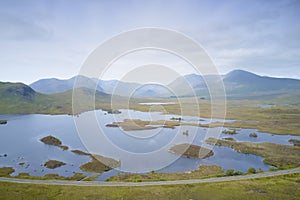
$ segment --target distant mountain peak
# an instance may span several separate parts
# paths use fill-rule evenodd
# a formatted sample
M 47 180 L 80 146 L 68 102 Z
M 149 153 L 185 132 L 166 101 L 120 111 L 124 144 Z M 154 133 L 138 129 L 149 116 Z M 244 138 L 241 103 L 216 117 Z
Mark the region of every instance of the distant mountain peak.
M 240 75 L 245 76 L 253 76 L 258 77 L 259 75 L 253 73 L 248 71 L 237 69 L 238 70 L 234 70 L 230 72 L 227 74 L 225 75 L 228 76 L 236 76 Z
M 300 89 L 300 80 L 284 78 L 277 78 L 261 76 L 244 70 L 237 69 L 230 72 L 225 75 L 213 75 L 189 74 L 179 77 L 169 84 L 165 88 L 159 85 L 125 82 L 117 80 L 99 80 L 95 78 L 90 78 L 83 76 L 75 76 L 70 79 L 65 80 L 53 79 L 43 79 L 29 85 L 37 92 L 45 94 L 51 94 L 65 92 L 73 89 L 76 80 L 76 88 L 81 88 L 81 87 L 99 91 L 108 94 L 112 94 L 122 96 L 127 96 L 131 95 L 143 97 L 166 97 L 173 96 L 173 92 L 180 96 L 191 96 L 195 94 L 199 96 L 209 96 L 208 87 L 211 84 L 219 83 L 223 81 L 227 94 L 227 96 L 238 96 L 242 97 L 260 95 L 286 93 L 289 91 L 296 91 Z
M 249 81 L 259 78 L 260 78 L 260 76 L 250 72 L 243 70 L 234 70 L 226 74 L 223 80 L 228 82 L 228 81 L 232 82 Z

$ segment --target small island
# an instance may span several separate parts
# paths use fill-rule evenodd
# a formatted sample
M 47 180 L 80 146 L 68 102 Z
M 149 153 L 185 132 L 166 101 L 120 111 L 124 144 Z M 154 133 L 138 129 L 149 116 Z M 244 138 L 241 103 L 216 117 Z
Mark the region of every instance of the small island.
M 257 134 L 253 132 L 254 133 L 251 133 L 250 132 L 249 137 L 251 137 L 257 138 L 259 136 Z
M 172 120 L 177 121 L 181 121 L 184 120 L 180 117 L 173 117 L 169 119 Z
M 158 128 L 154 126 L 150 126 L 150 121 L 146 121 L 138 120 L 125 119 L 123 122 L 113 122 L 112 124 L 108 124 L 105 126 L 110 127 L 119 127 L 126 131 L 139 130 L 146 130 Z
M 196 145 L 184 143 L 184 144 L 175 145 L 168 150 L 172 153 L 174 153 L 180 155 L 184 157 L 191 158 L 198 158 L 203 159 L 214 155 L 214 153 L 212 150 Z
M 237 141 L 235 139 L 230 137 L 225 137 L 227 138 L 223 138 L 223 140 L 233 141 Z
M 145 121 L 137 119 L 125 119 L 124 121 L 120 122 L 114 122 L 111 124 L 106 124 L 107 127 L 119 127 L 123 129 L 125 131 L 144 130 L 154 129 L 159 128 L 175 128 L 175 126 L 184 125 L 177 121 L 167 121 L 163 120 L 149 121 Z M 188 124 L 183 124 L 185 125 L 187 125 Z
M 120 166 L 120 162 L 115 160 L 114 159 L 105 157 L 100 155 L 92 154 L 79 150 L 73 150 L 70 152 L 72 152 L 79 155 L 90 156 L 91 160 L 91 161 L 80 166 L 80 169 L 83 171 L 88 172 L 92 172 L 101 173 L 107 171 L 108 171 L 119 166 Z
M 7 120 L 0 120 L 0 124 L 7 124 Z
M 103 109 L 103 111 L 105 111 L 109 114 L 121 114 L 121 111 L 120 111 L 116 109 Z
M 125 119 L 121 122 L 115 122 L 108 124 L 106 124 L 106 127 L 119 127 L 123 129 L 124 131 L 145 130 L 161 128 L 169 128 L 173 129 L 177 126 L 193 126 L 209 128 L 224 126 L 222 122 L 213 122 L 209 124 L 205 124 L 188 122 L 182 122 L 183 119 L 177 118 L 171 118 L 171 120 L 163 120 L 147 121 L 136 119 Z M 231 129 L 229 130 L 224 130 L 223 133 L 230 134 L 237 134 L 237 130 L 235 129 Z
M 118 122 L 114 122 L 111 124 L 106 124 L 106 127 L 119 127 L 119 123 Z
M 91 161 L 80 166 L 80 169 L 86 172 L 92 172 L 101 173 L 107 171 L 108 171 L 119 166 L 120 166 L 120 162 L 115 160 L 111 158 L 109 158 L 99 155 L 94 155 L 90 154 L 91 159 L 92 159 Z
M 53 136 L 49 135 L 50 136 L 47 136 L 39 140 L 45 144 L 59 147 L 64 150 L 68 150 L 68 146 L 62 145 L 62 142 L 58 139 Z
M 78 155 L 82 155 L 91 156 L 92 154 L 84 152 L 85 151 L 77 150 L 72 150 L 70 151 Z
M 238 133 L 236 129 L 226 129 L 222 131 L 222 133 L 227 134 L 234 135 L 232 134 L 237 134 Z
M 290 139 L 287 141 L 291 143 L 295 146 L 300 146 L 300 140 L 294 139 Z
M 60 167 L 64 165 L 66 165 L 66 163 L 60 161 L 54 160 L 48 160 L 45 164 L 44 162 L 44 166 L 50 169 L 54 169 Z
M 60 140 L 50 135 L 51 136 L 47 136 L 41 139 L 42 142 L 46 144 L 56 146 L 60 146 L 62 144 Z

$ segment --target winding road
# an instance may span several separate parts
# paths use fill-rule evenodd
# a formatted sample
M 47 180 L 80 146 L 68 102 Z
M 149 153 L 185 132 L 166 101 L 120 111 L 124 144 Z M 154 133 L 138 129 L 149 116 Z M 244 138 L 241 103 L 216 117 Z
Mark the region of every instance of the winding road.
M 21 179 L 13 178 L 8 178 L 0 177 L 0 182 L 24 183 L 36 184 L 57 185 L 80 186 L 108 186 L 112 187 L 127 186 L 144 186 L 167 185 L 189 184 L 202 183 L 221 182 L 228 181 L 243 180 L 267 177 L 271 177 L 276 176 L 296 173 L 300 173 L 300 168 L 294 168 L 296 169 L 285 170 L 270 172 L 261 173 L 248 175 L 235 176 L 223 177 L 219 177 L 203 179 L 187 180 L 166 181 L 152 182 L 107 182 L 85 181 L 68 181 L 40 180 Z

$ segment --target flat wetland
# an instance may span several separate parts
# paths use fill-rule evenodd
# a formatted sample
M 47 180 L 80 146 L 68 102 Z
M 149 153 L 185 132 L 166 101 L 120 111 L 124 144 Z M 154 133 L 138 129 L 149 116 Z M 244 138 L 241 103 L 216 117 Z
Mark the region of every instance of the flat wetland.
M 300 166 L 300 151 L 299 147 L 300 135 L 300 106 L 283 106 L 283 102 L 239 101 L 227 101 L 227 107 L 226 120 L 222 120 L 224 116 L 222 112 L 216 112 L 215 119 L 210 119 L 211 111 L 209 102 L 205 100 L 199 100 L 200 113 L 195 112 L 197 106 L 190 105 L 190 99 L 183 99 L 183 105 L 186 109 L 183 115 L 178 104 L 163 104 L 164 110 L 163 115 L 159 114 L 162 110 L 157 105 L 133 103 L 129 106 L 132 118 L 122 116 L 123 109 L 129 109 L 120 102 L 117 109 L 111 109 L 105 104 L 96 108 L 106 108 L 107 111 L 97 111 L 98 118 L 102 120 L 102 127 L 111 141 L 130 151 L 150 152 L 166 144 L 176 134 L 180 135 L 178 141 L 165 152 L 167 156 L 174 156 L 183 155 L 171 165 L 161 170 L 151 170 L 147 173 L 128 173 L 118 172 L 119 167 L 122 167 L 122 160 L 108 154 L 109 150 L 103 154 L 89 153 L 82 144 L 76 132 L 73 121 L 76 116 L 62 115 L 0 115 L 0 120 L 6 120 L 0 127 L 1 137 L 6 139 L 0 141 L 0 177 L 13 177 L 25 179 L 52 180 L 134 182 L 200 179 L 256 173 L 260 173 L 264 171 L 286 169 Z M 84 187 L 1 182 L 0 192 L 3 199 L 21 199 L 29 196 L 34 199 L 196 199 L 200 197 L 204 199 L 238 199 L 242 197 L 246 199 L 295 199 L 299 195 L 300 173 L 264 178 L 225 182 L 191 184 L 187 185 L 132 187 Z M 218 138 L 211 138 L 206 134 L 208 130 L 217 130 L 224 125 L 223 132 Z M 207 149 L 206 156 L 199 158 L 200 149 L 210 144 L 216 144 L 211 150 Z M 150 136 L 156 140 L 158 144 L 145 142 L 148 136 L 144 133 L 151 133 Z M 145 137 L 138 141 L 133 138 L 141 136 Z M 151 110 L 151 120 L 147 115 Z M 272 104 L 272 106 L 256 106 Z M 187 143 L 193 144 L 188 148 Z M 11 146 L 18 146 L 17 150 Z M 48 168 L 44 164 L 52 167 Z
M 286 102 L 277 100 L 271 102 L 275 106 L 264 108 L 257 106 L 259 104 L 269 104 L 269 101 L 243 100 L 230 100 L 226 102 L 226 116 L 223 111 L 224 107 L 224 102 L 216 102 L 214 110 L 214 117 L 222 119 L 222 118 L 226 117 L 226 119 L 236 120 L 235 122 L 223 124 L 225 127 L 240 128 L 253 128 L 258 130 L 258 131 L 276 134 L 283 134 L 296 135 L 300 136 L 300 106 L 297 106 L 299 103 L 290 104 L 295 106 L 286 106 Z M 195 116 L 206 118 L 211 118 L 211 103 L 207 100 L 199 100 L 199 104 L 193 105 L 194 99 L 189 100 L 189 99 L 181 99 L 181 104 L 170 104 L 164 105 L 165 114 L 171 114 Z M 137 104 L 132 104 L 129 108 L 146 112 L 150 110 L 155 111 L 155 107 Z M 157 111 L 161 110 L 157 107 Z
M 207 166 L 218 166 L 222 171 L 213 175 L 219 175 L 230 169 L 237 169 L 245 173 L 250 166 L 266 171 L 271 167 L 278 169 L 284 169 L 298 167 L 300 162 L 299 144 L 300 128 L 300 106 L 285 106 L 280 102 L 275 103 L 256 101 L 228 101 L 226 107 L 226 120 L 223 112 L 214 112 L 216 119 L 210 120 L 211 110 L 209 100 L 199 100 L 199 105 L 192 105 L 188 98 L 181 100 L 181 106 L 177 103 L 168 103 L 157 105 L 148 103 L 144 104 L 137 102 L 129 104 L 130 113 L 137 116 L 130 119 L 122 117 L 114 119 L 110 116 L 121 116 L 124 111 L 125 105 L 121 103 L 114 110 L 103 103 L 102 107 L 107 111 L 101 111 L 101 119 L 105 119 L 103 127 L 112 141 L 129 151 L 145 152 L 154 150 L 166 144 L 168 137 L 173 137 L 172 133 L 180 132 L 180 138 L 175 145 L 170 146 L 166 155 L 179 154 L 183 156 L 171 166 L 161 171 L 155 171 L 151 174 L 121 174 L 119 179 L 117 171 L 111 169 L 122 167 L 122 163 L 114 156 L 109 156 L 109 152 L 97 155 L 88 153 L 76 136 L 74 141 L 74 129 L 65 129 L 64 120 L 69 125 L 73 117 L 65 115 L 4 115 L 0 117 L 8 123 L 0 127 L 2 130 L 23 132 L 15 127 L 19 122 L 24 126 L 36 126 L 35 121 L 40 120 L 38 126 L 31 129 L 31 133 L 25 133 L 31 135 L 23 142 L 35 143 L 29 151 L 32 152 L 34 148 L 43 148 L 42 152 L 48 156 L 43 156 L 36 152 L 37 158 L 34 162 L 28 155 L 11 152 L 1 145 L 0 158 L 3 162 L 0 167 L 4 172 L 1 176 L 8 170 L 10 176 L 29 178 L 59 179 L 84 180 L 136 180 L 174 180 L 174 177 L 182 178 L 199 173 Z M 130 137 L 155 132 L 159 133 L 156 140 L 159 143 L 139 143 Z M 204 137 L 206 130 L 222 127 L 224 123 L 225 128 L 220 140 L 209 141 Z M 207 149 L 205 156 L 199 156 L 200 150 L 205 141 L 209 144 L 217 144 L 212 150 Z M 100 162 L 97 156 L 110 159 L 111 166 L 107 166 Z M 145 115 L 150 111 L 155 114 L 153 119 L 149 120 Z M 128 136 L 120 135 L 121 129 L 130 135 Z M 19 134 L 16 134 L 7 140 L 13 143 L 14 138 Z M 162 111 L 160 105 L 164 108 L 163 115 L 154 113 Z M 191 126 L 201 131 L 193 133 Z M 183 145 L 192 142 L 190 148 Z M 272 106 L 262 107 L 258 105 L 265 105 L 272 104 Z M 51 169 L 46 169 L 48 161 Z M 198 106 L 201 113 L 195 112 Z M 55 118 L 63 121 L 58 123 Z M 217 104 L 214 110 L 219 110 Z M 38 134 L 38 130 L 45 130 Z M 133 149 L 134 144 L 139 145 Z M 40 144 L 35 140 L 41 140 Z M 42 142 L 47 146 L 41 146 Z M 199 179 L 203 176 L 195 176 Z M 194 141 L 189 139 L 194 137 Z M 22 119 L 26 120 L 23 124 Z M 227 154 L 227 160 L 224 159 Z

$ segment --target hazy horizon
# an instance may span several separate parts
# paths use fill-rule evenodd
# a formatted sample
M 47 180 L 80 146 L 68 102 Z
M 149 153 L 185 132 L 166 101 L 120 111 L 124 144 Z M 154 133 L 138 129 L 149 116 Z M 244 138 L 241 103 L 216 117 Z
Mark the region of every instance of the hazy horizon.
M 255 73 L 250 71 L 239 69 L 235 69 L 228 72 L 228 73 L 220 74 L 220 76 L 224 76 L 229 73 L 233 71 L 238 70 L 246 71 L 252 73 L 256 74 L 256 75 L 264 77 L 279 78 L 287 78 L 300 80 L 299 78 L 282 77 L 269 76 Z M 64 78 L 51 77 L 41 78 L 29 83 L 22 82 L 29 85 L 39 80 L 46 79 L 53 79 L 51 78 L 62 80 L 67 80 L 72 78 L 76 76 L 78 76 L 78 74 L 76 74 L 70 77 Z M 139 83 L 141 84 L 144 82 L 136 81 L 127 81 L 125 80 L 125 82 L 135 83 Z M 107 81 L 112 80 L 118 80 L 118 81 L 121 79 L 100 79 L 103 80 Z M 187 73 L 189 74 L 184 74 L 187 75 L 191 75 L 196 73 Z M 177 78 L 181 77 L 179 76 L 178 77 L 174 77 L 176 78 L 172 80 L 174 81 Z M 87 77 L 90 78 L 94 78 L 99 79 L 96 77 Z M 217 75 L 215 74 L 206 74 L 209 75 Z M 124 80 L 120 80 L 123 81 L 124 81 Z

